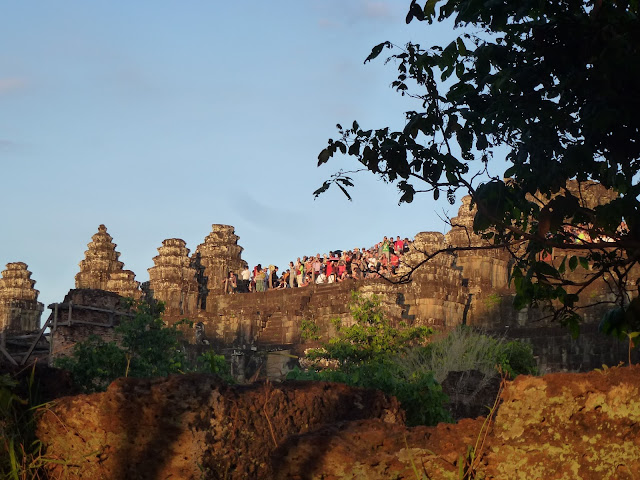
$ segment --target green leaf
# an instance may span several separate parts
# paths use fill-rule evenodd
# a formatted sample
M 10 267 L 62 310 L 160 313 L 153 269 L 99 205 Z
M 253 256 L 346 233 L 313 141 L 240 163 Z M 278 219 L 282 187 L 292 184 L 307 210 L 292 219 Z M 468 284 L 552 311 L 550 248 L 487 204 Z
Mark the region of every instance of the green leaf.
M 352 200 L 351 196 L 350 196 L 345 187 L 338 183 L 338 186 L 350 202 Z
M 467 55 L 468 52 L 462 38 L 458 37 L 456 41 L 458 52 L 462 55 Z
M 392 44 L 388 41 L 386 41 L 379 44 L 374 47 L 369 55 L 365 60 L 364 63 L 366 64 L 367 62 L 377 58 L 384 48 L 391 48 Z
M 567 258 L 565 255 L 560 266 L 559 265 L 558 271 L 560 274 L 564 274 L 566 269 L 566 262 Z
M 579 262 L 582 268 L 586 270 L 590 269 L 589 268 L 589 262 L 587 258 L 585 257 L 579 257 Z
M 332 156 L 332 151 L 328 148 L 326 148 L 322 150 L 318 156 L 318 166 L 319 166 L 327 162 L 330 157 Z
M 577 268 L 578 263 L 578 259 L 576 256 L 572 256 L 569 260 L 569 267 L 572 272 Z
M 439 0 L 428 0 L 425 5 L 424 8 L 424 13 L 425 17 L 431 24 L 433 17 L 435 17 L 435 11 L 436 5 Z

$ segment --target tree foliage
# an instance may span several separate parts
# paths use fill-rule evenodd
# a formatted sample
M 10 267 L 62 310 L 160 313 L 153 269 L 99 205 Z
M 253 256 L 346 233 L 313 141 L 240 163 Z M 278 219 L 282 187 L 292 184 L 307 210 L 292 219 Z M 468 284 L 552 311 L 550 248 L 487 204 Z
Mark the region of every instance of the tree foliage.
M 330 140 L 317 159 L 320 166 L 337 153 L 357 158 L 360 169 L 337 172 L 315 192 L 316 197 L 334 184 L 347 194 L 355 172 L 368 171 L 399 187 L 401 202 L 411 202 L 419 192 L 431 192 L 436 200 L 444 193 L 452 204 L 458 189 L 470 194 L 477 211 L 473 229 L 486 240 L 509 249 L 515 261 L 512 276 L 517 292 L 516 307 L 530 303 L 554 301 L 558 318 L 575 326 L 579 318 L 577 304 L 580 293 L 596 279 L 608 278 L 622 308 L 630 301 L 624 292 L 630 271 L 640 257 L 639 177 L 640 143 L 640 24 L 638 0 L 524 0 L 516 2 L 489 2 L 478 0 L 412 0 L 406 21 L 440 22 L 451 19 L 461 35 L 446 46 L 408 43 L 402 49 L 387 41 L 374 47 L 365 64 L 390 49 L 389 61 L 397 65 L 397 77 L 391 85 L 400 94 L 415 99 L 417 109 L 406 112 L 405 129 L 395 131 L 387 127 L 364 129 L 355 120 L 349 129 L 338 125 L 339 138 Z M 595 204 L 586 201 L 582 188 L 587 181 L 598 182 L 618 195 Z M 569 252 L 560 266 L 540 261 L 540 255 L 551 250 Z M 580 265 L 590 267 L 590 273 L 579 283 L 568 274 Z M 488 175 L 493 158 L 506 161 L 500 176 Z M 575 227 L 589 235 L 578 242 Z M 618 229 L 624 219 L 629 229 Z M 566 187 L 571 179 L 578 188 Z
M 56 361 L 56 366 L 70 371 L 75 383 L 87 392 L 102 391 L 115 379 L 123 376 L 140 377 L 156 377 L 191 371 L 199 371 L 218 374 L 227 381 L 231 381 L 228 367 L 223 356 L 207 351 L 197 359 L 195 366 L 189 363 L 182 347 L 182 333 L 178 328 L 178 323 L 168 327 L 162 319 L 163 305 L 139 302 L 134 305 L 135 314 L 131 318 L 124 317 L 115 329 L 119 341 L 108 342 L 98 336 L 93 335 L 86 340 L 75 344 L 72 356 L 61 358 Z
M 342 370 L 348 370 L 353 366 L 372 361 L 384 360 L 413 344 L 423 341 L 434 332 L 431 328 L 423 326 L 411 327 L 403 324 L 396 328 L 383 313 L 378 297 L 374 295 L 368 297 L 356 292 L 352 292 L 352 299 L 350 303 L 350 312 L 354 321 L 351 325 L 345 326 L 340 319 L 333 320 L 338 334 L 323 345 L 322 349 L 309 351 L 308 356 L 312 358 L 325 358 L 339 361 Z
M 319 349 L 307 351 L 308 358 L 323 358 L 337 361 L 339 368 L 331 369 L 303 371 L 296 369 L 288 374 L 288 379 L 330 381 L 368 388 L 374 388 L 396 397 L 400 402 L 407 415 L 407 423 L 411 425 L 434 425 L 443 421 L 450 421 L 451 417 L 444 406 L 447 398 L 431 372 L 423 371 L 410 376 L 405 374 L 402 364 L 395 360 L 396 355 L 412 345 L 423 343 L 433 331 L 427 327 L 409 327 L 405 325 L 395 327 L 382 311 L 379 300 L 376 296 L 368 297 L 353 291 L 350 309 L 354 323 L 346 327 L 340 319 L 334 320 L 337 330 L 337 335 Z

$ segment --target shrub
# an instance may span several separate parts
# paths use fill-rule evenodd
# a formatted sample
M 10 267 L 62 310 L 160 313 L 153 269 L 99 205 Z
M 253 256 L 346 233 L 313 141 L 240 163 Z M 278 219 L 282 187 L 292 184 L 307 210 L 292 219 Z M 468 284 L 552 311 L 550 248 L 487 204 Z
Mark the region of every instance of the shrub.
M 536 362 L 530 345 L 516 341 L 506 342 L 502 339 L 479 333 L 467 327 L 461 326 L 449 333 L 445 338 L 433 342 L 425 347 L 418 347 L 410 349 L 396 359 L 408 372 L 416 372 L 420 374 L 427 372 L 433 372 L 434 378 L 439 382 L 444 381 L 450 371 L 458 371 L 479 370 L 487 379 L 498 374 L 498 366 L 513 378 L 519 374 L 537 374 Z
M 376 389 L 396 397 L 405 411 L 407 424 L 411 426 L 420 425 L 435 425 L 440 422 L 451 422 L 451 416 L 444 406 L 448 399 L 430 372 L 417 374 L 407 377 L 399 364 L 389 360 L 379 360 L 351 366 L 348 370 L 312 370 L 304 371 L 296 368 L 288 374 L 287 379 L 339 382 L 352 386 Z
M 356 292 L 352 292 L 352 299 L 350 303 L 350 310 L 352 317 L 355 321 L 351 326 L 345 326 L 339 318 L 332 321 L 336 327 L 337 335 L 319 349 L 311 349 L 307 355 L 311 358 L 322 358 L 338 360 L 342 369 L 348 369 L 353 365 L 387 358 L 406 348 L 410 345 L 422 342 L 433 332 L 430 328 L 422 326 L 416 327 L 408 327 L 403 323 L 396 329 L 386 317 L 381 308 L 379 300 L 376 296 L 366 297 Z
M 354 291 L 350 307 L 351 314 L 355 322 L 350 326 L 346 326 L 338 319 L 334 320 L 338 335 L 318 349 L 311 349 L 308 354 L 309 358 L 333 360 L 338 362 L 338 369 L 313 370 L 303 371 L 297 368 L 288 374 L 287 379 L 333 381 L 361 387 L 378 389 L 397 398 L 406 412 L 408 425 L 434 425 L 442 421 L 450 421 L 451 417 L 444 407 L 447 398 L 430 372 L 422 372 L 407 376 L 402 366 L 393 358 L 410 345 L 422 343 L 433 331 L 426 327 L 409 327 L 402 325 L 397 328 L 386 318 L 380 306 L 379 300 L 374 296 L 368 298 Z
M 224 361 L 224 357 L 216 355 L 212 352 L 206 352 L 197 359 L 194 366 L 189 364 L 181 345 L 182 332 L 177 328 L 179 324 L 167 326 L 162 319 L 163 306 L 140 302 L 134 305 L 134 317 L 123 318 L 115 330 L 119 337 L 119 342 L 106 342 L 98 336 L 91 336 L 87 340 L 74 345 L 72 356 L 56 360 L 56 366 L 69 370 L 75 383 L 86 392 L 103 391 L 116 378 L 125 376 L 138 377 L 154 377 L 189 371 L 200 371 L 218 374 L 227 381 L 231 380 L 229 368 Z

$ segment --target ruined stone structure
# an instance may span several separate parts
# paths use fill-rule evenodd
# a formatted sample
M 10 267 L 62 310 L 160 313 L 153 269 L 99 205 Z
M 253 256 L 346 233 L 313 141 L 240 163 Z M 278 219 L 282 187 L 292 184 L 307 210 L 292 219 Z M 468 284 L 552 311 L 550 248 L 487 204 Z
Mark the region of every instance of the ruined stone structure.
M 196 277 L 197 270 L 192 267 L 188 249 L 183 239 L 164 239 L 162 246 L 158 248 L 159 255 L 153 258 L 154 266 L 148 270 L 150 278 L 149 284 L 155 299 L 165 303 L 165 312 L 168 316 L 196 314 L 199 286 Z
M 348 324 L 351 320 L 349 302 L 353 291 L 378 295 L 389 319 L 411 325 L 425 325 L 444 330 L 463 324 L 504 332 L 509 329 L 538 347 L 537 355 L 555 369 L 587 369 L 591 364 L 586 359 L 593 356 L 595 364 L 613 351 L 617 357 L 625 346 L 604 344 L 594 328 L 576 344 L 564 333 L 555 331 L 553 346 L 546 349 L 538 332 L 541 326 L 549 327 L 544 311 L 537 309 L 513 310 L 512 305 L 513 292 L 508 283 L 510 260 L 508 252 L 498 249 L 465 250 L 465 247 L 488 246 L 488 242 L 473 233 L 474 214 L 469 197 L 465 197 L 448 233 L 423 232 L 416 235 L 410 251 L 403 258 L 405 273 L 424 262 L 413 274 L 411 282 L 396 284 L 382 279 L 345 282 L 247 294 L 227 295 L 223 293 L 224 280 L 230 271 L 238 273 L 246 266 L 234 227 L 214 224 L 211 232 L 191 255 L 184 241 L 176 238 L 164 240 L 149 270 L 149 288 L 155 299 L 165 303 L 165 320 L 171 324 L 186 318 L 198 326 L 198 331 L 185 329 L 192 343 L 235 349 L 285 349 L 299 352 L 305 348 L 300 326 L 305 319 L 319 324 L 324 341 L 336 333 L 331 319 L 339 318 Z M 76 278 L 77 293 L 87 288 L 105 290 L 126 297 L 139 298 L 140 292 L 133 272 L 125 270 L 106 227 L 102 225 L 93 237 Z M 599 308 L 582 311 L 587 324 L 597 324 L 611 295 L 604 282 L 594 282 L 583 294 L 584 302 L 603 303 Z M 580 187 L 572 184 L 568 187 L 589 207 L 609 198 L 609 193 L 601 187 L 590 185 Z M 82 307 L 90 307 L 100 295 L 79 296 L 80 305 L 73 299 L 73 326 L 82 321 Z M 56 330 L 56 335 L 64 337 L 54 344 L 67 346 L 84 337 L 73 334 L 70 326 Z M 573 273 L 579 281 L 587 273 L 579 267 Z M 86 335 L 90 333 L 90 321 L 86 321 Z M 424 258 L 437 252 L 426 264 Z
M 37 301 L 39 292 L 34 287 L 36 282 L 31 279 L 31 273 L 24 262 L 15 262 L 6 264 L 6 270 L 2 271 L 0 281 L 0 332 L 31 332 L 40 328 L 40 318 L 44 308 L 43 304 Z
M 85 259 L 80 262 L 80 271 L 75 278 L 75 284 L 77 289 L 99 289 L 113 292 L 122 296 L 136 299 L 141 297 L 139 283 L 135 281 L 135 274 L 129 270 L 123 270 L 124 264 L 119 259 L 120 253 L 115 250 L 116 246 L 112 241 L 112 237 L 107 232 L 105 225 L 100 225 L 97 233 L 92 236 L 92 241 L 87 245 L 88 249 L 85 253 Z
M 204 275 L 207 279 L 207 288 L 209 292 L 216 293 L 221 293 L 225 290 L 223 283 L 226 278 L 231 270 L 237 274 L 248 264 L 241 258 L 243 248 L 237 244 L 239 238 L 235 233 L 233 226 L 214 224 L 212 227 L 212 232 L 207 236 L 202 244 L 198 245 L 196 251 L 199 256 L 200 262 L 204 269 Z

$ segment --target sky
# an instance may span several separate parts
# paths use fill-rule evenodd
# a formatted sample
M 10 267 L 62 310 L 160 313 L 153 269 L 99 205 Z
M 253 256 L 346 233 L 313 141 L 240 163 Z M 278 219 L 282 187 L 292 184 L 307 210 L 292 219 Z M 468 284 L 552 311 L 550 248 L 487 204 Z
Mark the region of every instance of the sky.
M 398 190 L 367 174 L 359 176 L 350 203 L 339 190 L 332 189 L 315 200 L 312 193 L 336 170 L 355 168 L 355 159 L 337 157 L 318 169 L 317 155 L 336 134 L 335 124 L 349 125 L 356 119 L 363 128 L 404 127 L 403 112 L 420 106 L 390 89 L 396 70 L 382 58 L 363 64 L 373 46 L 387 40 L 402 46 L 408 41 L 445 45 L 456 36 L 450 25 L 405 24 L 409 0 L 284 0 L 229 2 L 197 0 L 22 1 L 0 0 L 0 189 L 0 271 L 7 262 L 26 262 L 45 305 L 61 301 L 71 287 L 88 243 L 100 224 L 105 224 L 125 265 L 141 282 L 149 279 L 147 271 L 165 238 L 182 238 L 193 253 L 215 224 L 233 225 L 247 263 L 285 265 L 299 256 L 372 245 L 387 235 L 410 237 L 421 231 L 447 231 L 442 214 L 456 215 L 458 207 L 427 195 L 398 207 Z

